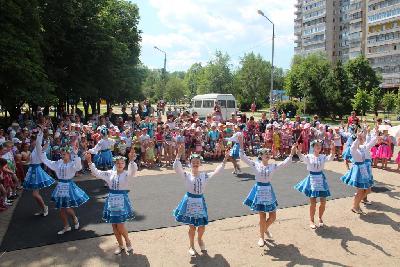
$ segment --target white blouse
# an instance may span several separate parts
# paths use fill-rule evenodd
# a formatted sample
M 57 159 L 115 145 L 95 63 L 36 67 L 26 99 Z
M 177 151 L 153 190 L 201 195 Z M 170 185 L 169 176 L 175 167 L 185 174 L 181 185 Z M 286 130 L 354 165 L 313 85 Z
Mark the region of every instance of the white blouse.
M 61 159 L 57 161 L 52 161 L 48 159 L 45 152 L 44 151 L 41 155 L 41 160 L 42 158 L 43 163 L 56 173 L 58 179 L 69 180 L 73 178 L 75 176 L 76 172 L 80 171 L 82 169 L 81 158 L 77 156 L 72 156 L 71 154 L 71 159 L 72 160 L 67 163 L 63 163 L 65 162 Z
M 41 144 L 42 146 L 43 137 L 43 133 L 44 132 L 40 131 L 37 136 L 36 141 L 35 147 L 31 153 L 30 160 L 29 164 L 41 164 L 42 162 L 41 157 L 42 149 Z
M 106 139 L 102 139 L 98 142 L 94 148 L 88 150 L 88 152 L 92 154 L 96 154 L 100 151 L 108 149 L 112 149 L 113 145 L 114 147 L 115 141 L 112 139 L 108 138 Z
M 365 144 L 361 145 L 359 145 L 359 141 L 360 140 L 356 139 L 351 146 L 350 150 L 352 157 L 355 162 L 364 162 L 366 158 L 367 159 L 371 159 L 370 151 L 371 149 L 375 144 L 377 140 L 377 136 L 373 136 L 369 142 Z
M 181 176 L 184 179 L 185 183 L 185 188 L 187 192 L 194 194 L 203 194 L 205 190 L 206 185 L 209 179 L 210 179 L 221 172 L 224 169 L 225 165 L 224 163 L 220 164 L 215 170 L 216 171 L 208 173 L 204 172 L 200 172 L 199 176 L 198 177 L 192 176 L 194 175 L 190 172 L 185 172 L 180 161 L 175 159 L 173 166 L 173 167 L 177 174 Z
M 376 134 L 374 133 L 367 135 L 366 142 L 366 144 L 362 146 L 365 146 L 365 159 L 369 159 L 370 160 L 372 159 L 371 154 L 371 148 L 377 143 L 377 139 L 378 139 Z
M 335 156 L 331 154 L 327 156 L 328 155 L 320 154 L 317 158 L 314 154 L 310 154 L 304 155 L 300 153 L 298 153 L 299 157 L 307 166 L 307 170 L 311 172 L 322 172 L 324 168 L 324 166 L 327 161 L 331 161 L 334 157 Z
M 268 183 L 271 182 L 272 176 L 275 171 L 289 164 L 292 160 L 292 156 L 287 157 L 284 161 L 279 163 L 280 164 L 269 164 L 265 166 L 262 162 L 253 161 L 248 157 L 244 154 L 242 150 L 240 150 L 240 159 L 250 166 L 255 173 L 255 178 L 256 182 Z
M 110 189 L 113 190 L 129 190 L 131 189 L 129 185 L 131 180 L 131 178 L 135 177 L 137 172 L 137 165 L 135 162 L 131 161 L 128 165 L 128 171 L 124 170 L 122 173 L 118 174 L 116 170 L 101 171 L 96 168 L 94 163 L 93 163 L 89 165 L 92 175 L 105 181 Z

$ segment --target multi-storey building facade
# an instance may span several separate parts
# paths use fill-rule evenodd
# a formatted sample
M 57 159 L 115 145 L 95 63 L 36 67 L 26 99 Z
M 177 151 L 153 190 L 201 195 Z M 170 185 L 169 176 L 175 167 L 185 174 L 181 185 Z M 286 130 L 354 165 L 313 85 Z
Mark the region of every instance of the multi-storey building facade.
M 367 36 L 367 44 L 365 54 L 372 64 L 372 66 L 382 74 L 383 80 L 382 87 L 387 88 L 399 88 L 400 84 L 400 0 L 368 0 L 368 13 L 367 17 L 368 23 L 366 30 Z
M 400 84 L 400 0 L 298 0 L 296 5 L 294 33 L 295 31 L 295 53 L 305 55 L 320 51 L 325 52 L 330 60 L 334 62 L 338 60 L 345 62 L 360 55 L 364 55 L 370 60 L 372 67 L 382 74 L 383 78 L 382 88 L 399 88 Z

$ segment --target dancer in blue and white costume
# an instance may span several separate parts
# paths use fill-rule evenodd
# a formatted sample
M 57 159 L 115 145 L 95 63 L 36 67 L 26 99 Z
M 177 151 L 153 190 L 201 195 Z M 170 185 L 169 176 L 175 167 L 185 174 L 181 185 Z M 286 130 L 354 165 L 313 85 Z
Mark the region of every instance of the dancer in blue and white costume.
M 116 255 L 120 254 L 124 249 L 127 253 L 133 250 L 132 244 L 129 238 L 128 232 L 124 224 L 125 222 L 134 218 L 134 210 L 128 195 L 131 186 L 130 185 L 137 172 L 137 164 L 133 161 L 137 158 L 134 149 L 131 150 L 128 156 L 129 160 L 128 169 L 124 171 L 126 158 L 121 156 L 115 157 L 115 170 L 102 171 L 97 169 L 91 160 L 91 156 L 88 152 L 84 155 L 89 165 L 92 175 L 105 181 L 110 189 L 109 194 L 106 200 L 103 211 L 103 219 L 107 223 L 112 223 L 113 231 L 119 246 L 114 252 Z M 125 241 L 126 246 L 124 248 L 123 237 Z
M 93 159 L 94 162 L 96 166 L 96 168 L 103 170 L 107 170 L 113 168 L 113 158 L 111 150 L 116 142 L 114 140 L 109 138 L 108 135 L 109 135 L 109 131 L 106 127 L 102 126 L 104 127 L 101 130 L 102 139 L 96 144 L 94 148 L 88 150 L 88 152 L 95 155 Z
M 282 162 L 278 164 L 269 164 L 269 160 L 272 155 L 272 151 L 269 149 L 261 149 L 258 159 L 261 161 L 253 161 L 245 155 L 242 149 L 240 151 L 240 157 L 246 164 L 250 166 L 255 173 L 256 184 L 253 187 L 243 204 L 249 206 L 252 211 L 257 211 L 259 214 L 259 229 L 260 235 L 258 245 L 261 247 L 265 245 L 264 235 L 266 234 L 269 239 L 272 239 L 272 236 L 268 229 L 276 219 L 276 211 L 278 204 L 271 182 L 273 173 L 277 170 L 284 167 L 290 163 L 296 150 L 294 145 L 291 150 L 291 154 Z M 243 148 L 243 136 L 239 136 L 240 147 Z M 270 216 L 266 219 L 266 212 Z
M 342 128 L 340 133 L 342 137 L 343 136 L 347 139 L 345 143 L 345 147 L 342 153 L 342 157 L 345 162 L 346 168 L 349 169 L 350 169 L 349 163 L 353 160 L 352 159 L 350 148 L 352 144 L 356 138 L 356 136 L 353 132 L 353 128 L 349 128 L 348 131 L 348 132 L 343 131 L 343 129 Z
M 56 208 L 60 210 L 60 216 L 64 226 L 62 230 L 58 232 L 58 235 L 62 235 L 67 232 L 71 231 L 71 227 L 68 221 L 68 214 L 72 218 L 74 225 L 73 224 L 75 230 L 79 230 L 79 222 L 77 217 L 73 208 L 79 206 L 88 201 L 89 197 L 82 189 L 77 186 L 73 180 L 77 172 L 82 169 L 81 158 L 77 156 L 78 149 L 76 147 L 73 152 L 73 148 L 67 145 L 61 148 L 62 159 L 56 161 L 52 161 L 48 159 L 44 151 L 41 155 L 41 159 L 46 166 L 55 172 L 58 179 L 58 183 L 51 196 L 51 200 L 55 202 Z M 47 150 L 48 143 L 46 144 L 43 149 Z
M 241 171 L 240 166 L 237 161 L 240 157 L 239 153 L 241 148 L 239 142 L 239 137 L 244 135 L 243 134 L 241 131 L 242 130 L 244 126 L 241 126 L 233 135 L 232 137 L 226 138 L 224 139 L 227 141 L 231 143 L 232 145 L 231 149 L 230 150 L 228 161 L 231 161 L 234 167 L 234 171 L 231 173 L 235 175 L 241 174 Z
M 322 140 L 315 140 L 310 144 L 313 149 L 313 154 L 303 155 L 300 151 L 296 152 L 299 157 L 307 166 L 307 170 L 309 171 L 309 175 L 306 177 L 295 186 L 295 189 L 302 193 L 310 198 L 310 208 L 309 212 L 310 218 L 310 229 L 316 229 L 317 227 L 314 221 L 316 210 L 316 206 L 317 198 L 320 197 L 319 216 L 319 221 L 318 226 L 322 227 L 324 225 L 322 218 L 325 210 L 326 204 L 326 198 L 330 196 L 329 188 L 325 174 L 323 172 L 325 162 L 333 160 L 335 156 L 335 145 L 333 141 L 330 147 L 330 155 L 325 155 L 320 153 L 322 149 Z
M 195 256 L 196 252 L 194 246 L 194 240 L 197 227 L 198 239 L 198 243 L 201 251 L 205 251 L 205 245 L 202 238 L 205 231 L 205 227 L 208 223 L 208 219 L 207 206 L 203 195 L 206 185 L 210 179 L 222 171 L 229 156 L 229 149 L 226 153 L 223 162 L 217 167 L 215 171 L 210 173 L 202 172 L 199 169 L 201 165 L 201 157 L 197 154 L 190 155 L 191 172 L 185 172 L 180 161 L 180 159 L 185 149 L 182 143 L 178 148 L 178 152 L 173 165 L 175 172 L 184 179 L 185 184 L 185 188 L 187 192 L 182 199 L 173 213 L 176 221 L 189 225 L 189 229 L 188 233 L 190 244 L 189 251 L 188 251 L 191 256 Z
M 352 210 L 354 213 L 361 214 L 365 214 L 360 207 L 360 203 L 367 193 L 369 188 L 373 185 L 368 168 L 368 166 L 365 162 L 366 156 L 366 150 L 372 148 L 372 145 L 369 144 L 365 145 L 365 135 L 362 133 L 358 133 L 356 140 L 352 144 L 350 149 L 353 160 L 353 163 L 351 168 L 345 175 L 341 177 L 341 181 L 346 184 L 357 188 L 357 192 L 354 198 Z
M 366 205 L 370 205 L 372 203 L 368 200 L 367 196 L 371 193 L 371 189 L 374 182 L 372 170 L 372 162 L 371 151 L 372 147 L 376 144 L 378 138 L 379 130 L 379 125 L 376 125 L 376 126 L 373 132 L 370 129 L 368 125 L 365 130 L 366 132 L 366 140 L 365 159 L 365 163 L 367 166 L 371 183 L 371 186 L 367 191 L 364 198 L 363 198 L 361 202 Z
M 48 207 L 45 203 L 39 192 L 40 189 L 50 186 L 55 182 L 54 179 L 41 168 L 42 161 L 41 158 L 43 134 L 43 131 L 40 130 L 36 138 L 31 137 L 30 144 L 33 149 L 31 153 L 29 164 L 29 168 L 24 181 L 23 186 L 25 190 L 32 190 L 32 195 L 35 200 L 42 210 L 42 212 L 36 213 L 36 215 L 48 216 Z

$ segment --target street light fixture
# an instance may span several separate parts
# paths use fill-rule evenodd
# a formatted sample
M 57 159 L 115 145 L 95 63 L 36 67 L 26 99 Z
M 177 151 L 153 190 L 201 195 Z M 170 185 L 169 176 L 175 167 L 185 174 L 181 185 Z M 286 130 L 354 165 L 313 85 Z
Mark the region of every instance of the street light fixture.
M 164 90 L 165 92 L 166 82 L 166 52 L 162 50 L 156 46 L 154 46 L 154 50 L 155 49 L 163 53 L 164 53 L 164 67 L 162 72 L 162 76 L 164 84 Z
M 164 53 L 164 62 L 163 75 L 165 75 L 166 71 L 166 52 L 162 50 L 156 46 L 154 46 L 154 49 L 158 50 L 163 53 Z
M 271 66 L 272 64 L 271 71 L 271 77 L 270 94 L 270 104 L 272 107 L 273 99 L 273 91 L 274 73 L 274 42 L 275 36 L 274 31 L 275 33 L 274 27 L 275 27 L 273 22 L 265 15 L 263 11 L 259 10 L 257 10 L 257 13 L 265 18 L 271 23 L 273 27 L 272 40 L 272 59 Z

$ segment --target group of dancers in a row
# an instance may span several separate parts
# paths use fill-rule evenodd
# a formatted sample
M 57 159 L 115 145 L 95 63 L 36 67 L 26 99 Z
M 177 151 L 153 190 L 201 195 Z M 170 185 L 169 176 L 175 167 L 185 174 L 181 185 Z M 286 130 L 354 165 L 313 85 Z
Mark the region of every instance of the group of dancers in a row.
M 325 163 L 333 159 L 335 155 L 335 146 L 332 142 L 330 155 L 321 154 L 322 140 L 316 140 L 311 143 L 313 153 L 305 155 L 298 150 L 296 144 L 292 146 L 290 154 L 282 163 L 269 163 L 273 152 L 269 149 L 261 149 L 256 160 L 251 159 L 243 152 L 243 134 L 237 132 L 231 140 L 237 142 L 233 149 L 226 151 L 224 161 L 212 172 L 201 171 L 201 156 L 197 154 L 190 155 L 190 171 L 184 170 L 180 161 L 185 149 L 184 145 L 179 145 L 173 166 L 175 171 L 184 181 L 186 193 L 181 201 L 173 212 L 176 221 L 189 225 L 189 254 L 193 257 L 196 253 L 194 242 L 196 233 L 199 247 L 203 251 L 205 247 L 203 237 L 208 220 L 207 207 L 204 196 L 205 188 L 209 180 L 221 172 L 230 158 L 239 158 L 249 165 L 254 173 L 256 182 L 244 202 L 251 210 L 259 213 L 259 237 L 258 244 L 261 248 L 265 243 L 265 237 L 272 238 L 270 227 L 276 219 L 276 214 L 278 203 L 271 182 L 275 172 L 291 163 L 293 157 L 296 153 L 307 166 L 309 174 L 294 187 L 310 199 L 310 228 L 315 229 L 324 225 L 323 216 L 326 204 L 326 198 L 330 196 L 328 181 L 323 172 Z M 42 209 L 41 215 L 48 216 L 48 207 L 38 191 L 55 183 L 54 179 L 40 167 L 42 163 L 55 172 L 58 179 L 57 185 L 53 191 L 51 198 L 59 212 L 64 226 L 57 234 L 62 235 L 74 229 L 79 230 L 79 221 L 73 209 L 87 202 L 89 196 L 72 181 L 76 173 L 82 168 L 81 159 L 77 155 L 77 147 L 67 145 L 62 148 L 62 159 L 55 161 L 48 160 L 45 152 L 47 144 L 42 147 L 43 131 L 39 126 L 39 132 L 34 144 L 35 148 L 32 153 L 30 166 L 24 182 L 24 189 L 32 190 L 34 198 Z M 109 193 L 104 205 L 103 214 L 103 220 L 107 223 L 111 223 L 118 245 L 115 254 L 120 254 L 123 250 L 127 253 L 133 250 L 131 241 L 124 223 L 134 218 L 134 210 L 128 195 L 132 178 L 137 175 L 136 154 L 132 148 L 128 156 L 128 167 L 126 171 L 126 158 L 121 156 L 114 157 L 115 167 L 106 171 L 97 169 L 92 159 L 91 151 L 86 152 L 83 157 L 88 161 L 92 175 L 104 180 L 109 188 Z M 357 189 L 351 210 L 358 214 L 363 214 L 360 204 L 370 191 L 373 181 L 370 150 L 376 144 L 378 128 L 373 131 L 366 130 L 357 134 L 356 138 L 349 149 L 353 160 L 352 167 L 341 179 L 344 183 Z M 317 198 L 321 199 L 317 223 L 315 219 Z M 72 220 L 72 229 L 69 222 L 69 216 Z

